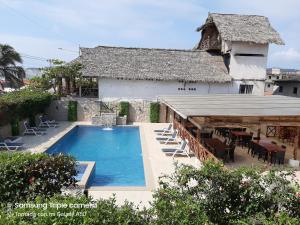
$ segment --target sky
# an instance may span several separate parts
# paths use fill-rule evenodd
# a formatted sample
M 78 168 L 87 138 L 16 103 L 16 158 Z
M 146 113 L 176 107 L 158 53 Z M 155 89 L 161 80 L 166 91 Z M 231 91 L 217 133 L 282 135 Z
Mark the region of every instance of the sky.
M 78 47 L 93 47 L 101 45 L 135 47 L 190 49 L 194 47 L 201 37 L 200 33 L 196 32 L 196 28 L 203 24 L 209 12 L 264 15 L 268 17 L 273 27 L 278 31 L 285 42 L 284 46 L 271 44 L 269 51 L 268 67 L 291 68 L 300 69 L 300 0 L 294 0 L 160 0 L 38 0 L 0 0 L 0 42 L 12 45 L 16 50 L 23 55 L 23 67 L 40 67 L 49 65 L 46 59 L 56 58 L 68 61 L 78 57 Z

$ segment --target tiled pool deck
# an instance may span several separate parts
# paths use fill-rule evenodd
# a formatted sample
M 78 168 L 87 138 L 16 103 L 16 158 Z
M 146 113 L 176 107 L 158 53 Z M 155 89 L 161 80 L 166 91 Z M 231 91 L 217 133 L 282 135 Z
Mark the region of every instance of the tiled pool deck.
M 192 165 L 199 168 L 199 162 L 193 157 L 190 158 L 186 157 L 176 157 L 174 161 L 171 156 L 166 156 L 160 149 L 164 147 L 174 147 L 174 145 L 169 145 L 167 146 L 159 143 L 156 139 L 155 129 L 161 129 L 167 126 L 166 124 L 136 123 L 133 125 L 137 125 L 140 127 L 141 139 L 144 161 L 146 183 L 147 183 L 146 187 L 129 187 L 131 188 L 123 187 L 93 187 L 89 188 L 89 195 L 95 199 L 112 197 L 113 193 L 116 195 L 117 203 L 122 204 L 126 199 L 137 204 L 141 203 L 141 205 L 147 206 L 151 200 L 153 192 L 158 186 L 158 181 L 159 177 L 165 174 L 170 174 L 175 170 L 174 163 L 176 161 L 185 164 Z M 42 136 L 28 136 L 22 137 L 28 151 L 35 152 L 43 152 L 58 140 L 75 126 L 78 125 L 89 125 L 91 122 L 78 122 L 74 123 L 66 122 L 61 122 L 58 128 L 47 128 L 47 134 Z M 237 149 L 236 151 L 236 162 L 234 163 L 228 164 L 228 167 L 235 167 L 243 165 L 253 166 L 258 165 L 265 165 L 267 164 L 250 157 L 245 149 Z M 300 173 L 298 173 L 298 178 L 300 181 Z

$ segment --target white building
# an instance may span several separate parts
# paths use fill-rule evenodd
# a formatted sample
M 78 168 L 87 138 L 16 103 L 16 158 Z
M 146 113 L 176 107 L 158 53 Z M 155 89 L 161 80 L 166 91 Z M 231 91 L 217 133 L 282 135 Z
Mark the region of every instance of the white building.
M 132 48 L 99 46 L 94 48 L 81 48 L 81 56 L 75 60 L 84 64 L 83 76 L 97 78 L 99 95 L 100 100 L 118 100 L 131 99 L 154 100 L 160 95 L 176 95 L 219 94 L 235 93 L 264 95 L 264 90 L 269 43 L 284 44 L 279 35 L 271 26 L 267 18 L 262 16 L 247 15 L 217 14 L 209 14 L 204 25 L 196 30 L 202 32 L 202 38 L 193 50 L 162 49 Z

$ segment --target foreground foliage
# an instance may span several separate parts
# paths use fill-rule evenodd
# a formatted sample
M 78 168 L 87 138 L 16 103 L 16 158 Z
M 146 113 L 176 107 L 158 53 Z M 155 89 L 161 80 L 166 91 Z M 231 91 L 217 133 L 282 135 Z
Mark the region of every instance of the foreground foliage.
M 76 162 L 72 157 L 61 155 L 52 156 L 45 154 L 15 153 L 14 154 L 8 153 L 0 153 L 0 203 L 10 203 L 24 201 L 30 199 L 34 199 L 38 196 L 48 197 L 61 192 L 61 188 L 70 186 L 71 185 L 75 185 L 75 181 L 74 177 L 77 173 L 75 168 Z
M 200 170 L 189 166 L 178 166 L 174 174 L 161 178 L 159 187 L 155 192 L 150 208 L 139 208 L 128 202 L 121 206 L 117 205 L 115 199 L 94 201 L 85 197 L 74 197 L 49 194 L 44 195 L 42 186 L 37 186 L 36 190 L 42 197 L 35 196 L 28 194 L 27 199 L 23 198 L 25 203 L 43 204 L 49 207 L 29 208 L 17 207 L 16 203 L 9 205 L 3 204 L 0 213 L 0 224 L 149 224 L 154 225 L 175 224 L 261 224 L 265 225 L 276 224 L 300 224 L 300 200 L 298 194 L 299 186 L 290 182 L 288 178 L 292 173 L 273 171 L 264 174 L 258 169 L 252 169 L 246 168 L 234 170 L 226 170 L 221 165 L 208 162 Z M 29 171 L 37 171 L 42 168 L 35 166 L 29 166 Z M 52 180 L 46 179 L 42 182 L 47 186 Z M 16 164 L 22 163 L 22 159 L 15 159 Z M 43 159 L 44 155 L 37 155 L 37 159 Z M 59 207 L 50 207 L 50 203 L 55 204 Z M 9 174 L 13 177 L 14 172 L 10 170 Z M 5 199 L 1 202 L 11 203 Z M 54 161 L 50 161 L 55 169 Z M 57 174 L 63 173 L 62 169 Z M 17 170 L 21 172 L 25 168 Z M 11 183 L 7 187 L 13 187 Z

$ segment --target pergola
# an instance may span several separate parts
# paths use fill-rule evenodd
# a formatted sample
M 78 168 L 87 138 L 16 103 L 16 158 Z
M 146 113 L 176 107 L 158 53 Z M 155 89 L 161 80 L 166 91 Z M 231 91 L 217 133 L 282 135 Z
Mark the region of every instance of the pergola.
M 182 96 L 160 96 L 159 99 L 162 104 L 162 113 L 165 121 L 171 121 L 176 117 L 183 127 L 186 127 L 187 122 L 198 128 L 197 134 L 200 138 L 200 130 L 205 127 L 247 126 L 256 127 L 259 136 L 262 126 L 266 126 L 270 128 L 277 126 L 291 126 L 296 127 L 296 135 L 294 143 L 294 158 L 297 159 L 297 154 L 299 145 L 300 127 L 300 98 L 297 98 L 277 95 L 269 96 L 243 95 L 239 94 L 218 94 L 214 95 Z

